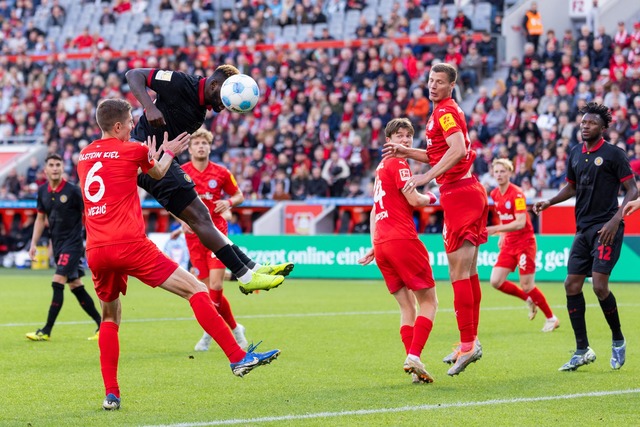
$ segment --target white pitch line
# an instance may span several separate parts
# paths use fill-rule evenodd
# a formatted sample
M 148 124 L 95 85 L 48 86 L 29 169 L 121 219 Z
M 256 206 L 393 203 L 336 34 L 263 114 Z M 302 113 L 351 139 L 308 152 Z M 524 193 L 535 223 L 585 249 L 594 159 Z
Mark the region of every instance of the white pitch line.
M 389 315 L 398 315 L 398 310 L 392 310 L 388 311 L 358 311 L 336 312 L 296 313 L 268 314 L 240 315 L 234 316 L 238 319 L 263 319 L 321 317 L 356 316 Z M 143 323 L 169 321 L 195 321 L 195 317 L 163 317 L 159 318 L 123 319 L 121 323 Z M 521 306 L 489 307 L 481 307 L 481 311 L 519 311 L 525 309 L 525 305 Z M 38 322 L 23 322 L 19 323 L 8 323 L 0 324 L 0 327 L 14 327 L 37 326 L 42 324 Z M 84 321 L 62 321 L 56 322 L 56 325 L 75 325 L 92 324 L 95 322 L 88 320 Z M 640 304 L 626 303 L 619 303 L 617 307 L 640 307 Z M 438 313 L 453 313 L 453 308 L 438 309 Z M 599 307 L 599 304 L 587 304 L 586 308 L 594 308 Z M 555 305 L 551 308 L 558 309 L 562 309 L 567 307 L 564 305 Z
M 445 403 L 398 407 L 394 408 L 367 409 L 333 412 L 323 412 L 307 414 L 294 414 L 279 416 L 262 417 L 243 419 L 231 419 L 202 422 L 150 425 L 145 427 L 194 427 L 243 424 L 251 425 L 259 423 L 327 418 L 334 418 L 348 416 L 355 416 L 416 411 L 428 411 L 455 408 L 461 408 L 510 404 L 563 400 L 633 394 L 640 393 L 640 388 L 634 389 L 591 392 L 560 395 L 533 397 L 525 397 L 479 401 Z

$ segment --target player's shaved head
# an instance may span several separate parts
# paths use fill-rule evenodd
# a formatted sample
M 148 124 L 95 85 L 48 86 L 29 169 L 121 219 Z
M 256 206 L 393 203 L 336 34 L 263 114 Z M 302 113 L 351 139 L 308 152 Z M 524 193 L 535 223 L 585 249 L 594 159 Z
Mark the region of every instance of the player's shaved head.
M 99 103 L 96 112 L 96 121 L 103 132 L 108 132 L 112 130 L 115 124 L 119 122 L 124 123 L 128 120 L 132 109 L 131 104 L 125 100 L 119 99 L 106 99 Z
M 397 133 L 401 129 L 405 129 L 409 131 L 412 136 L 416 133 L 411 122 L 408 118 L 397 118 L 390 121 L 385 128 L 385 137 L 390 138 L 393 134 Z
M 456 82 L 457 80 L 457 71 L 455 67 L 447 63 L 438 63 L 431 68 L 431 72 L 436 73 L 444 73 L 447 75 L 449 83 Z

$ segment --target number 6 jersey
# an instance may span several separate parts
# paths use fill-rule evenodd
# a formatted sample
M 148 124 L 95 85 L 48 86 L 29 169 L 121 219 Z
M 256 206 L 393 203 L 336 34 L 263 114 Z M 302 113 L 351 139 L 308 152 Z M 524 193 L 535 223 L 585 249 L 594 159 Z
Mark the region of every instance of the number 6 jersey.
M 145 173 L 154 166 L 155 160 L 149 158 L 149 151 L 146 145 L 135 142 L 124 142 L 114 138 L 94 141 L 81 151 L 78 164 L 78 172 L 85 210 L 85 225 L 87 236 L 87 249 L 102 246 L 143 240 L 146 236 L 140 201 L 137 191 L 137 176 L 139 167 Z

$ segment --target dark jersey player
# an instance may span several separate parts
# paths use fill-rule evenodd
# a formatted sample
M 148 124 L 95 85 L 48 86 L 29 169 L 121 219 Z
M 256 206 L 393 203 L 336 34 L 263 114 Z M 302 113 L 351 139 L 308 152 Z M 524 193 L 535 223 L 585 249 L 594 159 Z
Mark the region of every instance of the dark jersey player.
M 580 127 L 583 143 L 574 147 L 570 152 L 567 168 L 567 184 L 552 199 L 536 202 L 533 212 L 538 213 L 551 206 L 575 196 L 575 215 L 577 230 L 570 252 L 565 283 L 568 311 L 576 341 L 576 351 L 569 361 L 561 367 L 559 371 L 571 371 L 596 360 L 596 354 L 589 346 L 585 317 L 586 306 L 582 288 L 586 277 L 592 277 L 594 291 L 598 299 L 605 318 L 612 332 L 612 353 L 610 364 L 613 369 L 618 369 L 625 363 L 626 343 L 621 329 L 616 300 L 608 285 L 610 275 L 620 255 L 624 232 L 623 211 L 628 202 L 636 199 L 638 193 L 633 173 L 625 152 L 604 140 L 603 133 L 613 119 L 607 107 L 593 102 L 588 104 L 580 111 L 583 115 Z M 619 207 L 617 195 L 622 184 L 626 193 Z
M 37 245 L 42 236 L 48 219 L 49 228 L 56 268 L 52 281 L 53 295 L 46 323 L 43 328 L 26 334 L 27 338 L 33 341 L 48 341 L 56 319 L 62 307 L 64 296 L 64 284 L 68 283 L 71 290 L 86 313 L 95 321 L 98 329 L 100 325 L 100 316 L 91 297 L 85 289 L 81 280 L 84 275 L 84 270 L 82 266 L 84 251 L 82 232 L 83 201 L 80 189 L 62 178 L 63 164 L 62 158 L 57 154 L 49 154 L 45 161 L 45 171 L 48 182 L 39 187 L 37 199 L 37 215 L 34 226 L 29 253 L 31 260 L 35 259 Z M 88 339 L 97 339 L 97 333 Z
M 208 78 L 185 74 L 181 72 L 155 69 L 134 69 L 127 72 L 126 77 L 132 92 L 145 109 L 145 113 L 140 119 L 132 133 L 132 139 L 143 142 L 150 136 L 155 135 L 157 140 L 162 140 L 162 136 L 166 131 L 170 140 L 185 131 L 191 134 L 203 125 L 208 108 L 220 113 L 224 108 L 220 95 L 220 88 L 227 78 L 240 72 L 232 65 L 221 65 Z M 138 175 L 138 185 L 147 191 L 168 211 L 188 224 L 206 248 L 212 251 L 216 256 L 241 282 L 240 290 L 246 294 L 261 289 L 267 290 L 279 286 L 283 279 L 294 268 L 292 263 L 267 266 L 258 265 L 250 259 L 222 233 L 215 228 L 208 210 L 195 191 L 195 184 L 174 159 L 164 179 L 156 180 L 145 174 Z M 155 103 L 149 95 L 146 88 L 152 89 L 157 95 Z M 277 275 L 274 277 L 267 277 L 262 274 Z

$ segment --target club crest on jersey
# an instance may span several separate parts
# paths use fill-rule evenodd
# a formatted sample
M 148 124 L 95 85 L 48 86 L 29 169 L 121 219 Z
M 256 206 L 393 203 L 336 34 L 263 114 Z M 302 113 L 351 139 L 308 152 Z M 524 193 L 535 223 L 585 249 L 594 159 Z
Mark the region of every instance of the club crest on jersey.
M 212 189 L 216 188 L 218 184 L 216 180 L 214 179 L 210 179 L 208 183 L 209 188 L 213 188 Z
M 445 132 L 456 125 L 455 119 L 453 117 L 451 113 L 448 113 L 439 118 L 440 125 Z
M 400 179 L 403 181 L 406 181 L 410 179 L 411 175 L 411 173 L 409 169 L 400 169 L 399 171 L 400 175 Z
M 192 181 L 191 177 L 187 174 L 185 172 L 184 177 L 184 178 L 187 182 L 191 183 Z
M 507 201 L 505 204 L 505 208 L 507 209 L 511 209 L 511 201 Z
M 68 201 L 68 197 L 65 195 L 61 195 L 60 200 L 61 203 L 66 203 Z
M 594 164 L 597 166 L 599 166 L 603 164 L 603 159 L 602 157 L 598 157 L 594 160 Z
M 155 78 L 156 80 L 167 81 L 171 81 L 173 71 L 166 71 L 160 70 L 156 72 Z

